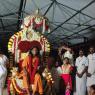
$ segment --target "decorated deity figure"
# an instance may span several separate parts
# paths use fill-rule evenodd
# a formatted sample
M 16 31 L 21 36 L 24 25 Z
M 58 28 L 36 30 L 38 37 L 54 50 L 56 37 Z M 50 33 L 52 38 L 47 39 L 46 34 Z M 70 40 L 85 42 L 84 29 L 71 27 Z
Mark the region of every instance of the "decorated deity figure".
M 8 91 L 9 93 L 7 94 L 11 95 L 9 94 L 14 95 L 30 95 L 32 92 L 32 95 L 33 95 L 37 92 L 41 95 L 43 94 L 43 90 L 41 77 L 39 73 L 36 73 L 34 79 L 34 83 L 33 84 L 29 86 L 29 88 L 25 88 L 28 86 L 24 85 L 28 83 L 26 79 L 28 78 L 25 76 L 23 71 L 21 72 L 19 72 L 17 67 L 13 67 L 11 71 L 12 73 L 11 81 L 7 81 L 9 82 L 8 85 Z M 29 89 L 29 92 L 27 92 L 28 90 Z
M 45 17 L 36 15 L 33 16 L 29 16 L 24 19 L 24 25 L 23 29 L 12 36 L 9 41 L 8 45 L 8 49 L 11 54 L 14 55 L 14 56 L 10 58 L 12 58 L 14 57 L 14 62 L 11 62 L 15 65 L 13 66 L 17 65 L 20 72 L 19 71 L 19 75 L 17 70 L 14 71 L 13 69 L 11 78 L 9 78 L 10 82 L 8 82 L 8 87 L 10 91 L 9 90 L 9 94 L 11 90 L 11 87 L 15 88 L 13 89 L 16 94 L 19 94 L 26 95 L 26 92 L 29 95 L 31 94 L 29 93 L 35 94 L 37 91 L 39 94 L 43 94 L 43 90 L 42 86 L 41 77 L 39 73 L 36 73 L 40 64 L 39 57 L 38 55 L 37 57 L 38 51 L 40 55 L 42 55 L 46 56 L 46 54 L 50 52 L 50 44 L 47 39 L 46 39 L 42 33 L 43 32 L 43 33 L 47 30 L 46 27 L 47 26 L 49 30 L 49 26 L 43 21 L 46 21 Z M 18 80 L 21 80 L 21 85 L 23 86 L 20 86 Z M 14 77 L 13 71 L 15 73 L 16 71 L 16 75 Z M 39 30 L 42 26 L 43 30 Z M 32 88 L 32 92 L 31 90 Z

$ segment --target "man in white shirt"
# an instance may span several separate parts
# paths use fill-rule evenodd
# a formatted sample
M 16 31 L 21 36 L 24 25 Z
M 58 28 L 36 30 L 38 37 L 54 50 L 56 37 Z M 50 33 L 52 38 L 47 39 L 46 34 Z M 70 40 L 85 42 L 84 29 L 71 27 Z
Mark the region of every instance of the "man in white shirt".
M 75 65 L 77 70 L 76 75 L 76 95 L 86 95 L 86 77 L 87 79 L 86 74 L 87 70 L 88 62 L 87 58 L 85 57 L 83 52 L 81 49 L 79 52 L 79 56 L 76 60 L 76 61 Z
M 4 87 L 7 74 L 7 67 L 6 66 L 8 62 L 8 60 L 6 56 L 2 54 L 0 54 L 0 95 L 3 95 L 3 89 Z
M 90 50 L 90 54 L 88 56 L 89 65 L 88 66 L 87 79 L 87 90 L 89 93 L 90 87 L 91 85 L 95 85 L 95 58 L 94 47 L 90 47 L 89 52 Z

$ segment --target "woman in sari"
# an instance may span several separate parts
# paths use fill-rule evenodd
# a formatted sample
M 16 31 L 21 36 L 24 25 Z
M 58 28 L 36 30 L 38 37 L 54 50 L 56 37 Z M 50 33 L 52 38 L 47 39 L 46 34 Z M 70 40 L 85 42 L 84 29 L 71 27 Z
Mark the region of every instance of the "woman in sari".
M 60 74 L 60 75 L 63 80 L 64 85 L 65 89 L 65 95 L 70 95 L 72 90 L 72 80 L 71 73 L 73 69 L 71 64 L 70 63 L 68 58 L 66 56 L 63 61 L 63 63 L 61 67 L 60 68 L 60 72 L 59 70 Z

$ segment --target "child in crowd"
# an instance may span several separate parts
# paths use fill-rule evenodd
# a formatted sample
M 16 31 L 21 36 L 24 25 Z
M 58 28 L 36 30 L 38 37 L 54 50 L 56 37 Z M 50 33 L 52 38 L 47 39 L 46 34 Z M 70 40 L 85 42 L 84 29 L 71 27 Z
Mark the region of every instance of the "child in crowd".
M 89 94 L 87 95 L 95 95 L 95 85 L 92 85 L 90 88 Z

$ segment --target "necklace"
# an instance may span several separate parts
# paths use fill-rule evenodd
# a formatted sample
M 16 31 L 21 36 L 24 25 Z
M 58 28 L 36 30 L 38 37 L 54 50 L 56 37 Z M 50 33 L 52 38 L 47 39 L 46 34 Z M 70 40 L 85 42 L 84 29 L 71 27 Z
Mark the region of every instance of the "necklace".
M 69 74 L 70 72 L 70 65 L 66 64 L 62 65 L 62 70 L 63 74 Z

